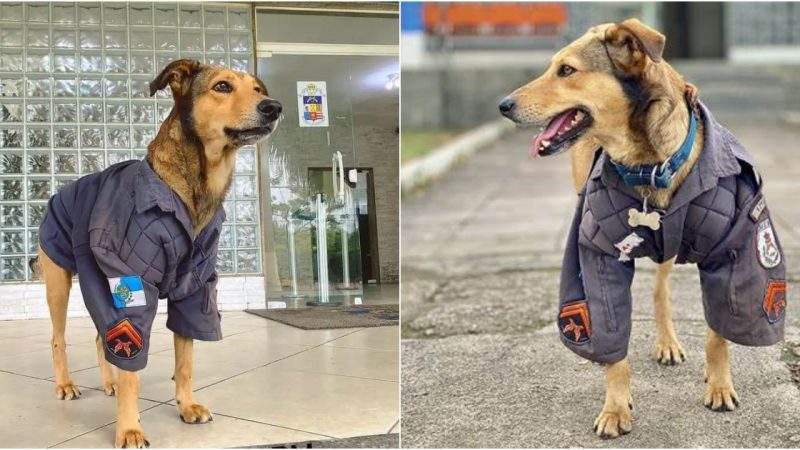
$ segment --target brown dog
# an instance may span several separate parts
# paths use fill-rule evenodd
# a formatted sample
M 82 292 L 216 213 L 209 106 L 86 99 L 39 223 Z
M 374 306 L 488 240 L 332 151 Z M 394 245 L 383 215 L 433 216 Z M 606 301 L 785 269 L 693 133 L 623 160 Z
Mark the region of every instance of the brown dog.
M 687 98 L 694 104 L 696 90 L 662 59 L 665 37 L 634 18 L 621 23 L 596 26 L 554 55 L 546 72 L 539 78 L 516 90 L 499 105 L 504 115 L 520 125 L 550 125 L 533 140 L 532 155 L 547 156 L 571 150 L 573 180 L 576 191 L 580 191 L 587 179 L 598 148 L 602 147 L 614 161 L 633 167 L 664 162 L 685 139 L 690 116 L 685 104 Z M 594 423 L 597 436 L 616 437 L 633 429 L 629 361 L 625 358 L 606 367 L 606 398 L 604 407 Z M 734 410 L 738 404 L 738 397 L 733 388 L 726 340 L 708 327 L 705 371 L 707 382 L 704 404 L 714 410 Z M 677 338 L 671 317 L 669 275 L 675 262 L 673 258 L 659 265 L 654 293 L 656 330 L 655 357 L 660 363 L 672 365 L 684 361 L 684 351 Z M 703 121 L 701 119 L 688 160 L 675 175 L 671 187 L 662 189 L 635 188 L 642 197 L 649 196 L 649 200 L 656 208 L 667 209 L 674 194 L 694 165 L 704 145 Z M 553 122 L 571 120 L 566 127 Z
M 264 83 L 250 75 L 189 60 L 180 60 L 170 64 L 151 84 L 151 95 L 168 86 L 173 92 L 174 106 L 152 143 L 148 146 L 147 161 L 157 175 L 184 202 L 196 238 L 221 208 L 232 178 L 237 150 L 243 145 L 252 144 L 270 134 L 277 124 L 281 110 L 281 104 L 270 98 Z M 77 399 L 81 392 L 70 378 L 67 363 L 65 336 L 68 297 L 74 274 L 56 264 L 40 247 L 39 262 L 31 264 L 44 278 L 53 328 L 52 349 L 56 380 L 56 395 L 58 399 Z M 105 394 L 118 397 L 118 412 L 115 443 L 117 447 L 144 447 L 149 445 L 140 426 L 138 409 L 139 377 L 137 372 L 120 369 L 117 377 L 115 369 L 107 360 L 103 337 L 99 333 L 97 339 L 98 360 Z M 205 423 L 213 419 L 210 410 L 195 401 L 192 386 L 193 339 L 174 333 L 176 401 L 181 418 L 187 423 Z M 118 342 L 117 347 L 111 348 L 112 352 L 125 351 L 130 355 L 130 342 Z

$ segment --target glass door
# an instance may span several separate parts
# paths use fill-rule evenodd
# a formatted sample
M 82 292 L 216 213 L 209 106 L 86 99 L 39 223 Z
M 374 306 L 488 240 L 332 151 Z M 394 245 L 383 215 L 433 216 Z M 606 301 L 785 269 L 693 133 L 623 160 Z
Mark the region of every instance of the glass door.
M 362 244 L 375 234 L 362 217 L 367 209 L 364 196 L 371 181 L 364 170 L 357 170 L 359 146 L 368 145 L 371 137 L 359 131 L 371 128 L 358 125 L 379 119 L 389 108 L 396 117 L 397 93 L 393 84 L 399 71 L 397 56 L 347 55 L 308 55 L 277 54 L 258 59 L 258 76 L 266 82 L 270 95 L 284 103 L 284 117 L 272 139 L 260 144 L 259 153 L 262 178 L 265 258 L 264 263 L 268 301 L 277 301 L 281 308 L 358 303 L 363 289 L 364 277 Z

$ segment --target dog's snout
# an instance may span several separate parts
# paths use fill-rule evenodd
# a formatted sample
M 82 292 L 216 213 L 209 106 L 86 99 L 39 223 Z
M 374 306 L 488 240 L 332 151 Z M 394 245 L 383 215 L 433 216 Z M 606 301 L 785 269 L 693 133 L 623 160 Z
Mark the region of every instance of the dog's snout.
M 508 117 L 515 107 L 516 105 L 516 101 L 510 97 L 506 97 L 499 105 L 499 110 L 503 115 Z
M 259 112 L 270 121 L 278 120 L 282 111 L 282 107 L 281 103 L 276 100 L 269 99 L 271 100 L 265 100 L 259 103 L 257 107 Z

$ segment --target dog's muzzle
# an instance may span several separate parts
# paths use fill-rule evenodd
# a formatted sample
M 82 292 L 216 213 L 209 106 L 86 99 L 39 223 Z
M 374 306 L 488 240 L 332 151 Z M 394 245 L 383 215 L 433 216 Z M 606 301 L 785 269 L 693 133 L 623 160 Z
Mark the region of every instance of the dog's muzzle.
M 506 117 L 513 120 L 512 115 L 514 110 L 516 106 L 516 101 L 510 97 L 506 97 L 499 105 L 498 107 L 501 114 Z
M 257 106 L 259 112 L 265 120 L 266 122 L 271 123 L 276 121 L 279 119 L 282 112 L 282 104 L 276 100 L 268 99 L 260 102 Z

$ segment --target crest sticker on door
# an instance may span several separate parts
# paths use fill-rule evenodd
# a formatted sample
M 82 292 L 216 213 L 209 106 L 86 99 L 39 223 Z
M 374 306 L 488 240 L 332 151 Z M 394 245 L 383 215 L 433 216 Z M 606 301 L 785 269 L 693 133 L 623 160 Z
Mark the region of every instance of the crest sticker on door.
M 298 81 L 297 86 L 299 121 L 299 127 L 329 127 L 328 114 L 326 81 Z
M 769 219 L 766 219 L 759 223 L 756 235 L 756 248 L 760 264 L 767 269 L 772 269 L 779 265 L 781 261 L 781 255 L 774 232 Z

